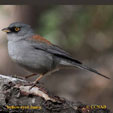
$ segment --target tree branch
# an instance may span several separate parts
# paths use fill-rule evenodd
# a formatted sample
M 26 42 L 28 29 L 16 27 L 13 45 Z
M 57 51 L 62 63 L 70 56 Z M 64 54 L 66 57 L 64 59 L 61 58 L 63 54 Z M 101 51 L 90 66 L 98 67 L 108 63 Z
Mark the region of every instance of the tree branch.
M 39 83 L 39 84 L 31 89 L 29 88 L 32 86 L 32 82 L 29 82 L 22 78 L 19 78 L 10 76 L 0 75 L 0 113 L 4 113 L 2 112 L 9 113 L 58 113 L 96 113 L 107 113 L 111 112 L 106 108 L 105 109 L 99 108 L 92 109 L 85 104 L 84 104 L 80 102 L 71 102 L 62 98 L 58 97 L 59 96 L 54 96 L 46 90 L 43 85 Z

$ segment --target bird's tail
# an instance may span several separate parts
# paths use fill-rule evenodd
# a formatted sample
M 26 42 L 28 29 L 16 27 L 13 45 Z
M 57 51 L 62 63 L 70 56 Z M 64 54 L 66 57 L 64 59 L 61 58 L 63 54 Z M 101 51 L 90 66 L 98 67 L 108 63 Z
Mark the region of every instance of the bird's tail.
M 74 66 L 82 69 L 87 70 L 91 72 L 96 73 L 96 74 L 101 76 L 107 79 L 111 79 L 110 78 L 100 73 L 96 70 L 85 65 L 84 65 L 80 62 L 74 59 L 70 59 L 68 62 L 67 60 L 62 62 L 63 65 L 65 62 L 65 65 L 70 66 Z
M 102 74 L 96 70 L 92 68 L 86 66 L 82 64 L 83 65 L 78 64 L 74 65 L 80 68 L 84 69 L 97 74 L 107 79 L 111 79 L 110 78 Z

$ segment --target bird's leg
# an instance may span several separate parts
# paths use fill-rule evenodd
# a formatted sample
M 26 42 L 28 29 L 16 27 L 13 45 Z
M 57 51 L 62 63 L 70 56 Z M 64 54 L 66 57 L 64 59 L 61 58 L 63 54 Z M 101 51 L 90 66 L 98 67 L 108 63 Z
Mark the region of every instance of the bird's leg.
M 55 72 L 60 70 L 58 69 L 60 68 L 57 68 L 53 70 L 48 72 L 49 73 L 44 74 L 47 76 L 50 75 Z
M 34 82 L 34 84 L 37 84 L 39 81 L 44 75 L 42 73 Z
M 39 81 L 44 75 L 43 74 L 39 74 L 41 75 L 34 81 L 32 86 L 31 86 L 29 90 L 33 88 Z
M 59 68 L 57 68 L 53 70 L 48 72 L 45 74 L 40 74 L 40 76 L 34 81 L 32 86 L 29 88 L 31 89 L 35 86 L 44 75 L 46 75 L 46 76 L 51 74 L 59 70 Z
M 46 76 L 51 74 L 59 70 L 58 68 L 57 68 L 53 70 L 48 72 L 49 73 L 44 74 L 40 74 L 40 75 L 34 82 L 36 85 L 40 79 L 45 75 L 46 75 Z
M 26 79 L 33 76 L 38 75 L 34 73 L 26 76 L 25 77 Z

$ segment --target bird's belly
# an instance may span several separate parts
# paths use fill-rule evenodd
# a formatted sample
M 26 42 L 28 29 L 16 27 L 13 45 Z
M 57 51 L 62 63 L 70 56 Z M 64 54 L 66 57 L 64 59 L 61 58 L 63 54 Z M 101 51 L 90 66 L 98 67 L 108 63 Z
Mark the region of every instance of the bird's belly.
M 9 55 L 14 62 L 15 60 L 15 62 L 29 71 L 33 72 L 34 73 L 45 73 L 51 70 L 52 70 L 53 66 L 52 67 L 53 63 L 53 58 L 51 54 L 47 53 L 44 51 L 40 50 L 36 50 L 32 48 L 25 46 L 18 45 L 16 44 L 15 46 L 14 42 L 12 46 L 12 44 L 8 45 L 8 49 Z

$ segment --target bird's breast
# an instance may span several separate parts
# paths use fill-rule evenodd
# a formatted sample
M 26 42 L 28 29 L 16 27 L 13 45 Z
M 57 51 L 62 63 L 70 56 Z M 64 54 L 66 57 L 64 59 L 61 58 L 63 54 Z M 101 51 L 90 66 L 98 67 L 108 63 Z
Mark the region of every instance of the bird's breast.
M 21 43 L 21 44 L 17 42 L 15 42 L 9 41 L 8 44 L 8 51 L 9 55 L 11 58 L 11 59 L 15 61 L 20 59 L 21 61 L 21 57 L 22 57 L 24 53 L 26 48 L 24 44 Z
M 52 69 L 53 61 L 53 56 L 50 54 L 44 51 L 40 50 L 36 50 L 33 48 L 32 47 L 32 46 L 25 42 L 20 42 L 22 43 L 18 42 L 19 43 L 15 42 L 17 43 L 12 42 L 8 42 L 8 49 L 9 55 L 13 61 L 14 61 L 24 67 L 28 69 L 29 71 L 30 69 L 33 70 L 35 73 L 35 71 L 40 72 L 38 71 L 44 72 L 48 71 Z

